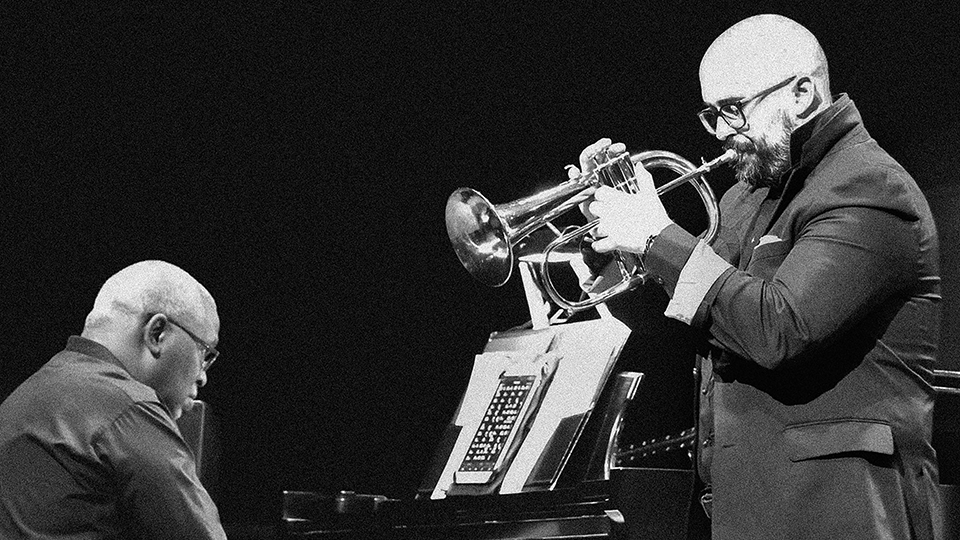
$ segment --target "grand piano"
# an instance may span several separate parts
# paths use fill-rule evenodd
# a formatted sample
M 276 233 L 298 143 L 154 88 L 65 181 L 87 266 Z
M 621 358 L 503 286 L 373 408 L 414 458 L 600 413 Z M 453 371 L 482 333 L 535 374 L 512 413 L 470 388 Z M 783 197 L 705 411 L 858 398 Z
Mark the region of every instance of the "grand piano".
M 525 481 L 511 487 L 505 474 L 482 486 L 457 486 L 449 470 L 463 462 L 463 455 L 457 453 L 457 443 L 472 438 L 463 431 L 476 429 L 452 421 L 436 452 L 434 463 L 413 499 L 396 499 L 344 491 L 334 494 L 303 491 L 283 491 L 279 537 L 286 539 L 463 539 L 467 540 L 546 539 L 700 540 L 709 538 L 709 522 L 699 505 L 699 486 L 692 469 L 695 435 L 691 429 L 669 436 L 624 446 L 621 436 L 629 407 L 642 387 L 644 376 L 636 372 L 612 372 L 619 350 L 601 352 L 611 358 L 601 372 L 597 391 L 584 409 L 549 426 L 553 434 L 538 446 L 539 456 L 523 474 Z M 960 372 L 936 371 L 938 396 L 933 441 L 940 457 L 942 490 L 948 538 L 960 538 L 960 428 Z M 515 335 L 493 335 L 487 350 L 515 346 Z M 536 439 L 534 429 L 527 429 L 526 440 Z M 524 457 L 518 452 L 513 452 L 514 466 Z M 550 388 L 562 388 L 562 384 L 554 379 Z M 466 395 L 460 408 L 468 405 Z M 540 406 L 551 405 L 543 398 Z
M 632 371 L 617 371 L 629 330 L 616 320 L 595 320 L 542 328 L 493 333 L 483 354 L 476 356 L 474 371 L 458 410 L 436 448 L 433 461 L 413 499 L 399 499 L 349 492 L 327 494 L 305 491 L 283 491 L 281 538 L 366 539 L 406 539 L 635 538 L 688 539 L 704 516 L 699 504 L 693 505 L 695 488 L 691 456 L 694 436 L 692 428 L 669 435 L 625 444 L 623 432 L 631 406 L 643 392 L 644 374 Z M 540 392 L 515 414 L 515 438 L 503 437 L 498 471 L 493 456 L 483 454 L 493 432 L 504 426 L 503 410 L 490 413 L 510 376 L 525 373 L 516 363 L 552 367 L 537 371 L 541 379 Z M 494 472 L 478 481 L 469 476 L 484 465 L 483 458 Z
M 625 468 L 615 470 L 609 480 L 583 482 L 578 486 L 542 492 L 450 498 L 442 500 L 411 500 L 367 499 L 352 493 L 341 493 L 331 499 L 305 492 L 284 492 L 283 538 L 364 539 L 577 539 L 628 538 L 687 539 L 690 471 L 659 469 Z

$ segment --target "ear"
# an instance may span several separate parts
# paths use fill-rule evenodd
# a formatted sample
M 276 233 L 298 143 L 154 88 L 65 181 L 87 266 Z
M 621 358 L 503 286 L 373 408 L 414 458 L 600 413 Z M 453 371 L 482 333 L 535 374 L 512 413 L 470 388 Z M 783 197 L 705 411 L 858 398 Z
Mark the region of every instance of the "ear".
M 815 113 L 819 111 L 822 100 L 817 86 L 811 77 L 806 76 L 798 78 L 792 88 L 794 104 L 794 113 L 798 119 L 805 121 L 812 117 Z
M 170 324 L 166 315 L 162 314 L 154 314 L 143 327 L 143 342 L 154 358 L 159 357 L 163 346 L 170 330 Z

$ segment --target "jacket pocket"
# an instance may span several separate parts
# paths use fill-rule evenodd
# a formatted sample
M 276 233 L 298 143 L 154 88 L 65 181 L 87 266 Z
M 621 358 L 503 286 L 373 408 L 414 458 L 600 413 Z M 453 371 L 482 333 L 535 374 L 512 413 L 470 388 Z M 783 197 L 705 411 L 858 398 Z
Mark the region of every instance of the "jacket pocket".
M 757 260 L 775 257 L 783 258 L 786 254 L 792 248 L 791 244 L 783 240 L 777 240 L 756 246 L 753 251 L 752 256 L 753 259 Z
M 747 270 L 752 274 L 769 281 L 775 274 L 790 251 L 792 247 L 787 241 L 776 241 L 759 246 L 754 249 L 747 265 Z
M 801 424 L 788 427 L 783 431 L 789 457 L 793 462 L 852 452 L 867 452 L 888 455 L 892 455 L 894 451 L 893 433 L 890 426 L 885 423 L 868 420 L 847 419 L 843 420 Z

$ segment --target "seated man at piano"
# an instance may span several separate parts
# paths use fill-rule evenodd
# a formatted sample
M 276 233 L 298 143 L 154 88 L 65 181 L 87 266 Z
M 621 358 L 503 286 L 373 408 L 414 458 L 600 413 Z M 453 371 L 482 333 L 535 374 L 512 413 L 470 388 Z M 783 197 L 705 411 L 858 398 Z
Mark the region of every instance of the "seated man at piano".
M 141 261 L 118 271 L 102 285 L 80 335 L 69 337 L 65 347 L 23 383 L 0 405 L 0 534 L 1 538 L 122 539 L 145 538 L 226 539 L 216 506 L 198 478 L 194 455 L 184 440 L 175 421 L 195 404 L 198 389 L 207 383 L 207 371 L 218 355 L 215 348 L 220 324 L 214 299 L 200 283 L 181 268 L 162 261 Z
M 598 253 L 631 252 L 671 297 L 664 314 L 702 334 L 698 473 L 706 487 L 702 499 L 715 539 L 824 538 L 942 538 L 936 455 L 931 445 L 934 365 L 940 321 L 940 301 L 937 234 L 928 204 L 912 177 L 870 137 L 851 96 L 831 94 L 827 59 L 815 36 L 799 24 L 782 16 L 762 15 L 743 20 L 722 33 L 703 55 L 699 73 L 703 103 L 699 118 L 707 132 L 736 154 L 732 164 L 738 181 L 721 199 L 719 237 L 709 245 L 674 224 L 656 193 L 649 173 L 637 164 L 638 194 L 599 186 L 584 213 L 599 220 L 591 247 Z M 586 174 L 627 149 L 603 138 L 582 152 L 579 167 Z

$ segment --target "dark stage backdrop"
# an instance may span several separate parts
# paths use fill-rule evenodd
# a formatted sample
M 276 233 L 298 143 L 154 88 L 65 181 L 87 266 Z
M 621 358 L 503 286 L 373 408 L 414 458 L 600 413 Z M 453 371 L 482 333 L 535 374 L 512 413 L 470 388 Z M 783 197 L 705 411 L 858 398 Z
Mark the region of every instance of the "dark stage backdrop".
M 454 412 L 476 355 L 489 335 L 527 320 L 519 279 L 493 290 L 472 282 L 449 248 L 442 215 L 446 198 L 459 185 L 474 187 L 501 203 L 559 181 L 584 146 L 606 135 L 634 149 L 666 148 L 696 160 L 717 155 L 718 142 L 705 135 L 695 115 L 700 102 L 697 74 L 700 57 L 713 38 L 735 21 L 763 10 L 761 2 L 591 2 L 574 9 L 489 2 L 199 2 L 174 8 L 159 2 L 90 3 L 81 7 L 45 2 L 6 2 L 0 20 L 0 109 L 2 116 L 0 284 L 0 396 L 4 396 L 79 332 L 101 282 L 117 270 L 140 259 L 161 258 L 182 266 L 206 285 L 219 302 L 222 356 L 201 394 L 219 419 L 221 455 L 217 497 L 226 523 L 268 523 L 277 519 L 280 489 L 357 490 L 411 498 L 443 428 Z M 944 3 L 783 3 L 781 13 L 796 18 L 819 35 L 831 63 L 834 90 L 852 95 L 874 137 L 912 173 L 931 201 L 941 232 L 945 305 L 942 366 L 960 368 L 958 234 L 957 10 Z M 718 193 L 730 185 L 728 174 L 712 179 Z M 653 356 L 671 345 L 651 342 Z

